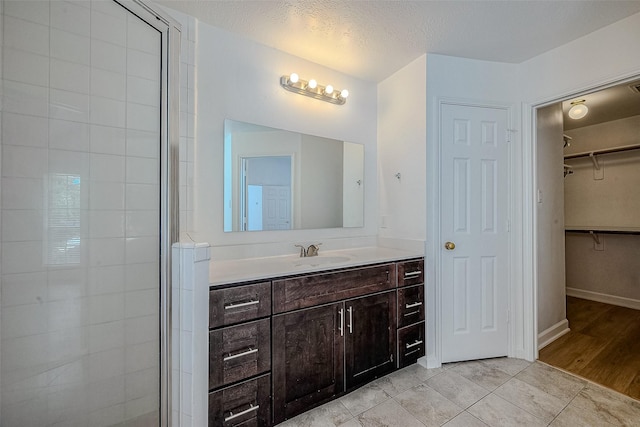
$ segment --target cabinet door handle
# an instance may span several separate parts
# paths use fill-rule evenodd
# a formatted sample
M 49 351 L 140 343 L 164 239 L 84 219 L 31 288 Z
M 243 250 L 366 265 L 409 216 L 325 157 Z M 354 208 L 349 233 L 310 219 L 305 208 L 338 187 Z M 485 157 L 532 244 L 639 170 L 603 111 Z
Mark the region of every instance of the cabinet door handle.
M 416 340 L 415 342 L 411 344 L 407 344 L 405 345 L 406 349 L 410 349 L 411 348 L 419 345 L 423 343 L 423 341 L 421 340 Z
M 411 278 L 417 276 L 418 276 L 423 272 L 420 270 L 416 270 L 418 271 L 409 272 L 405 272 L 404 276 L 405 280 L 407 278 Z
M 258 348 L 254 349 L 249 348 L 249 350 L 239 353 L 232 355 L 227 356 L 223 358 L 224 363 L 225 362 L 234 359 L 252 354 L 258 352 Z
M 343 309 L 339 309 L 338 314 L 339 312 L 340 320 L 340 324 L 339 328 L 338 328 L 340 332 L 340 336 L 344 336 L 344 311 Z
M 418 310 L 415 311 L 409 312 L 404 314 L 404 317 L 406 317 L 418 314 L 421 312 Z
M 258 304 L 261 302 L 258 300 L 253 300 L 249 301 L 240 303 L 235 303 L 229 304 L 224 306 L 225 311 L 226 310 L 244 307 Z
M 227 422 L 232 420 L 236 418 L 247 414 L 251 412 L 256 411 L 259 409 L 259 405 L 255 405 L 249 404 L 249 408 L 243 411 L 239 412 L 235 414 L 231 411 L 230 412 L 230 416 L 226 417 L 224 421 Z
M 405 307 L 407 309 L 409 309 L 420 306 L 424 303 L 421 302 L 419 301 L 414 303 L 408 304 L 406 304 Z
M 353 309 L 351 305 L 347 310 L 349 314 L 349 325 L 348 323 L 349 333 L 352 334 L 353 332 Z

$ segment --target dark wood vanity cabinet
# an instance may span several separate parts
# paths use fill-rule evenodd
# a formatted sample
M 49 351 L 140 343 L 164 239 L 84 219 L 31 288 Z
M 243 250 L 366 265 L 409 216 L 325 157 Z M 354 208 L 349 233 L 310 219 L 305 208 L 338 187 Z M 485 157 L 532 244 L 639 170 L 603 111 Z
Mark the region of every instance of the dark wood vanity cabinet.
M 419 259 L 398 263 L 398 317 L 397 326 L 398 358 L 397 367 L 402 368 L 415 363 L 418 359 L 426 354 L 425 325 L 424 271 L 424 259 Z

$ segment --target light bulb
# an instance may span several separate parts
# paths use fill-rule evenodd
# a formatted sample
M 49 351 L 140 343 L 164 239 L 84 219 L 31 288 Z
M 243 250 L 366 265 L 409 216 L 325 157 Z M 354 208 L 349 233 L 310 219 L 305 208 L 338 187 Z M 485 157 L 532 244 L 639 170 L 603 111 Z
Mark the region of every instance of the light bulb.
M 315 89 L 317 86 L 317 81 L 313 79 L 309 80 L 307 87 L 311 89 Z
M 327 85 L 324 90 L 324 93 L 328 95 L 332 94 L 334 89 L 333 90 L 333 86 L 329 85 Z
M 290 84 L 291 83 L 297 83 L 299 81 L 299 77 L 298 74 L 294 73 L 292 73 L 289 77 Z
M 588 108 L 586 105 L 579 103 L 581 104 L 576 104 L 572 106 L 568 113 L 570 118 L 575 119 L 580 119 L 586 116 L 588 112 Z
M 345 89 L 343 89 L 340 94 L 340 97 L 344 99 L 346 99 L 349 95 L 349 91 Z

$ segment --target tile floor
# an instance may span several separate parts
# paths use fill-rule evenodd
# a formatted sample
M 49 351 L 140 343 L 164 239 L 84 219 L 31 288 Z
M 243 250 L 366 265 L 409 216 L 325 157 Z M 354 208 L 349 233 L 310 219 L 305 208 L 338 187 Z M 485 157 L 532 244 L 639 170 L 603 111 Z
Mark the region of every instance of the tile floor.
M 404 427 L 443 426 L 447 427 L 532 426 L 576 427 L 581 426 L 640 426 L 640 402 L 539 362 L 531 363 L 520 359 L 498 358 L 449 364 L 437 369 L 427 369 L 414 365 L 388 375 L 336 400 L 282 423 L 279 427 L 382 427 L 387 426 Z

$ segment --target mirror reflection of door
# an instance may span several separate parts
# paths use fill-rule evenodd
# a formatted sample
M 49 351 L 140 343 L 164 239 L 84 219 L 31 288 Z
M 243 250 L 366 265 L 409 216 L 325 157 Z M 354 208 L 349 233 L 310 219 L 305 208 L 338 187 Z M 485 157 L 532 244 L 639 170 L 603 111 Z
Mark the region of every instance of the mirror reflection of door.
M 291 163 L 291 156 L 264 156 L 260 157 L 242 157 L 241 184 L 242 193 L 241 221 L 244 230 L 252 231 L 269 230 L 283 230 L 292 228 L 291 189 L 292 184 Z

